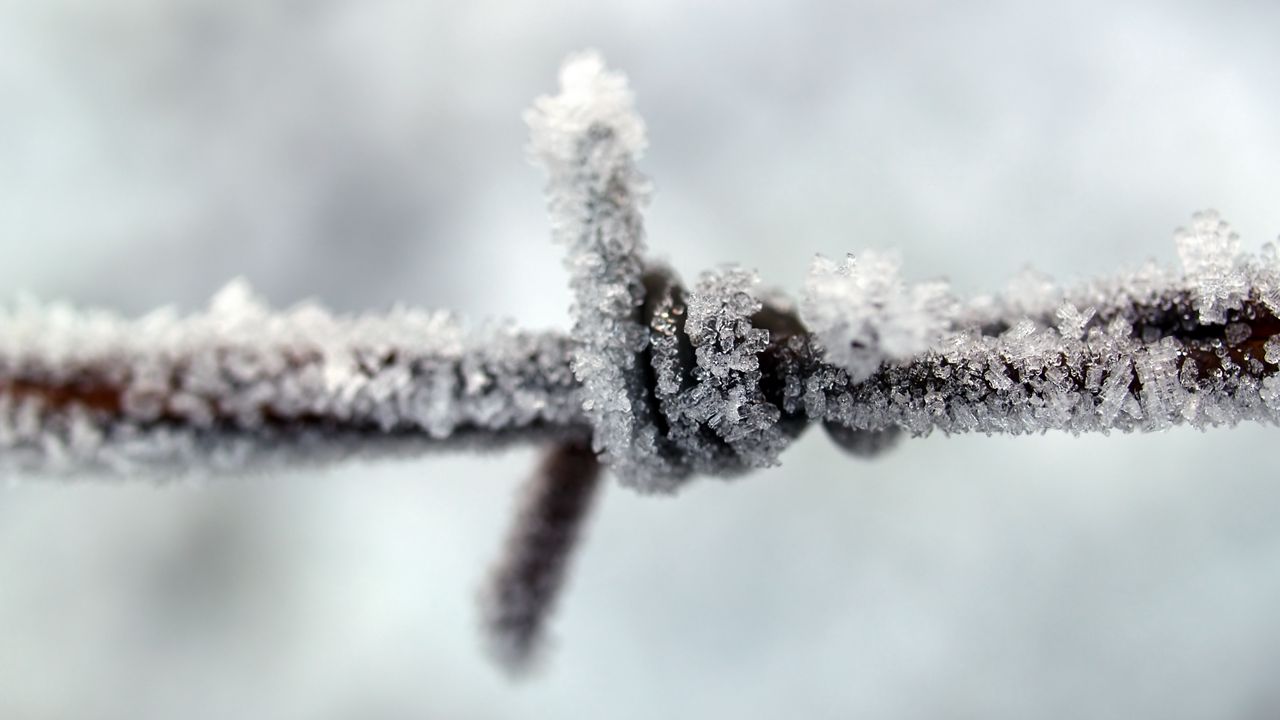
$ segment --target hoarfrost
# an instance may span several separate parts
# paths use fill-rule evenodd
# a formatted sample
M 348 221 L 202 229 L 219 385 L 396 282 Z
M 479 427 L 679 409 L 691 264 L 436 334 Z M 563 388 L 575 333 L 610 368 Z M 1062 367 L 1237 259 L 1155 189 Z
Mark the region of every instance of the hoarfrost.
M 936 282 L 907 286 L 900 277 L 898 260 L 890 255 L 869 251 L 858 256 L 850 255 L 840 264 L 819 256 L 811 265 L 800 310 L 802 319 L 819 340 L 830 361 L 845 368 L 855 382 L 868 377 L 886 361 L 905 359 L 923 351 L 937 342 L 950 323 L 953 309 L 946 283 Z
M 576 382 L 568 368 L 571 349 L 566 337 L 520 331 L 504 323 L 490 323 L 471 329 L 451 313 L 395 309 L 386 315 L 337 316 L 312 303 L 274 312 L 238 280 L 216 294 L 207 311 L 183 317 L 168 309 L 131 321 L 98 311 L 76 312 L 63 305 L 42 306 L 27 299 L 0 311 L 0 449 L 7 465 L 51 470 L 49 450 L 56 447 L 66 469 L 84 466 L 130 471 L 153 465 L 168 472 L 226 470 L 290 444 L 323 457 L 339 457 L 358 447 L 407 450 L 421 440 L 459 439 L 477 430 L 500 435 L 555 427 L 571 433 L 584 425 Z
M 1195 214 L 1189 228 L 1180 228 L 1175 236 L 1179 256 L 1195 294 L 1195 304 L 1202 323 L 1224 323 L 1225 309 L 1237 305 L 1247 294 L 1248 280 L 1243 267 L 1238 261 L 1240 239 L 1227 222 L 1221 219 L 1216 211 L 1208 210 Z
M 588 52 L 570 58 L 560 70 L 560 94 L 539 98 L 525 116 L 531 130 L 531 152 L 548 174 L 547 196 L 554 240 L 568 248 L 566 263 L 575 300 L 571 309 L 575 347 L 572 370 L 583 386 L 583 406 L 594 428 L 593 443 L 625 481 L 643 487 L 673 473 L 659 455 L 657 428 L 652 420 L 639 354 L 648 344 L 648 332 L 636 317 L 645 295 L 642 283 L 643 229 L 639 208 L 648 190 L 633 163 L 645 146 L 644 125 L 634 111 L 632 94 L 623 75 L 607 71 L 599 54 Z
M 734 269 L 704 275 L 683 306 L 683 293 L 667 272 L 666 296 L 646 299 L 643 230 L 639 207 L 647 197 L 647 185 L 634 166 L 645 145 L 643 124 L 634 112 L 632 96 L 622 75 L 607 71 L 599 55 L 588 53 L 571 58 L 561 71 L 559 95 L 539 99 L 528 114 L 534 155 L 550 176 L 547 191 L 554 240 L 568 248 L 566 263 L 575 297 L 573 307 L 574 373 L 582 385 L 583 407 L 594 428 L 594 446 L 622 481 L 644 491 L 671 491 L 693 471 L 771 465 L 787 439 L 775 426 L 781 413 L 760 392 L 759 355 L 769 342 L 769 331 L 752 327 L 751 316 L 763 307 L 753 294 L 755 275 Z M 690 348 L 695 355 L 692 366 L 682 357 Z
M 1273 336 L 1264 343 L 1264 358 L 1266 362 L 1276 365 L 1280 365 L 1280 336 Z
M 451 315 L 398 308 L 382 316 L 339 317 L 312 303 L 274 312 L 239 282 L 217 294 L 207 311 L 186 317 L 164 309 L 135 321 L 22 299 L 0 313 L 0 448 L 4 463 L 21 467 L 104 467 L 126 471 L 139 467 L 240 468 L 289 444 L 301 457 L 337 457 L 359 448 L 416 451 L 421 440 L 484 443 L 533 435 L 586 439 L 624 483 L 647 492 L 674 490 L 693 473 L 727 474 L 775 464 L 780 451 L 808 422 L 822 422 L 834 440 L 859 456 L 879 452 L 901 435 L 961 432 L 1009 433 L 1156 430 L 1183 423 L 1201 427 L 1280 419 L 1280 256 L 1271 244 L 1255 257 L 1241 253 L 1238 236 L 1211 210 L 1174 235 L 1183 273 L 1148 264 L 1135 271 L 1068 287 L 1030 270 L 1012 280 L 1005 292 L 959 302 L 943 282 L 905 283 L 893 256 L 870 251 L 838 262 L 815 258 L 796 314 L 783 296 L 760 292 L 756 273 L 731 266 L 703 274 L 688 292 L 670 270 L 646 265 L 641 209 L 649 188 L 635 165 L 647 142 L 627 81 L 590 52 L 563 65 L 558 94 L 538 99 L 528 113 L 532 157 L 545 168 L 553 239 L 564 247 L 573 296 L 571 334 L 522 332 L 502 323 L 470 328 Z
M 1063 301 L 1063 289 L 1055 283 L 1049 275 L 1033 268 L 1025 268 L 1009 281 L 1000 299 L 1004 314 L 1015 317 L 1020 316 L 1038 316 L 1051 311 Z
M 805 388 L 803 410 L 812 418 L 858 430 L 877 431 L 899 427 L 915 432 L 1002 432 L 1157 430 L 1180 422 L 1205 427 L 1251 420 L 1276 423 L 1276 369 L 1280 356 L 1274 300 L 1280 290 L 1280 268 L 1270 246 L 1255 258 L 1241 253 L 1238 238 L 1214 211 L 1196 214 L 1189 230 L 1178 230 L 1175 239 L 1186 272 L 1177 275 L 1149 265 L 1135 272 L 1071 287 L 1056 286 L 1045 276 L 1024 273 L 1003 295 L 972 300 L 957 309 L 950 329 L 926 348 L 895 363 L 879 363 L 867 349 L 882 332 L 856 328 L 877 328 L 873 320 L 885 303 L 866 299 L 886 294 L 866 289 L 892 284 L 875 278 L 849 280 L 858 272 L 819 261 L 810 277 L 806 318 L 818 333 L 821 358 L 846 370 L 847 378 L 814 372 L 796 382 Z M 880 265 L 876 276 L 896 278 L 896 267 Z M 829 339 L 834 328 L 843 333 L 838 344 Z M 816 301 L 815 296 L 831 300 L 830 307 Z
M 1265 307 L 1273 314 L 1280 315 L 1280 250 L 1275 243 L 1268 243 L 1263 245 L 1255 270 L 1259 296 Z
M 1085 330 L 1095 314 L 1095 309 L 1091 307 L 1082 312 L 1073 304 L 1068 302 L 1059 307 L 1056 314 L 1058 319 L 1057 331 L 1064 341 L 1083 340 Z
M 777 455 L 789 440 L 777 427 L 781 411 L 766 399 L 760 388 L 761 374 L 759 357 L 769 344 L 770 332 L 753 326 L 752 317 L 764 307 L 753 292 L 759 283 L 757 274 L 731 266 L 703 274 L 689 297 L 686 331 L 695 350 L 697 365 L 694 375 L 697 384 L 674 401 L 672 414 L 708 426 L 731 447 L 749 467 L 765 467 L 776 464 Z

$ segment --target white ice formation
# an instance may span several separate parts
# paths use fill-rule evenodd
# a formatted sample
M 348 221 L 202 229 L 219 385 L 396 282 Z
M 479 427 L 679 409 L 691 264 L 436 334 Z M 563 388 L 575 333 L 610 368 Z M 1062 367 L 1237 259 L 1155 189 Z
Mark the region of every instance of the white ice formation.
M 649 336 L 637 317 L 645 296 L 642 281 L 644 242 L 640 206 L 646 198 L 646 183 L 634 166 L 646 143 L 644 125 L 633 109 L 633 96 L 623 75 L 607 71 L 599 55 L 588 52 L 570 58 L 561 69 L 559 95 L 539 98 L 525 116 L 531 130 L 531 154 L 548 173 L 547 196 L 554 240 L 567 248 L 566 263 L 575 300 L 571 309 L 575 347 L 573 371 L 583 386 L 583 406 L 593 425 L 595 447 L 626 479 L 667 475 L 658 453 L 658 436 L 650 415 L 640 358 Z
M 955 304 L 944 282 L 930 282 L 907 286 L 900 277 L 900 262 L 894 256 L 869 250 L 857 256 L 850 254 L 840 265 L 818 255 L 813 261 L 801 305 L 801 317 L 823 348 L 829 361 L 846 369 L 852 380 L 859 381 L 871 376 L 884 362 L 910 358 L 935 345 L 952 323 Z
M 687 298 L 687 307 L 669 297 L 647 297 L 641 208 L 648 186 L 634 166 L 647 141 L 624 75 L 608 71 L 598 54 L 589 52 L 570 58 L 561 70 L 559 95 L 538 99 L 526 118 L 531 128 L 533 157 L 546 168 L 549 179 L 547 192 L 554 239 L 569 250 L 566 261 L 574 294 L 574 371 L 583 386 L 584 409 L 593 424 L 595 447 L 623 482 L 645 491 L 668 491 L 693 472 L 769 466 L 789 438 L 777 427 L 782 412 L 762 396 L 759 356 L 769 342 L 769 331 L 752 327 L 752 315 L 763 308 L 754 295 L 755 274 L 732 268 L 704 275 Z M 647 277 L 674 293 L 679 287 L 668 271 L 652 269 Z M 691 350 L 694 362 L 680 362 Z
M 625 79 L 589 52 L 565 63 L 559 94 L 539 99 L 528 113 L 534 159 L 545 167 L 553 238 L 564 248 L 574 299 L 570 334 L 522 332 L 502 323 L 469 330 L 449 314 L 398 310 L 382 316 L 337 317 L 312 304 L 274 313 L 234 283 L 204 312 L 183 318 L 165 310 L 137 320 L 22 302 L 0 313 L 0 464 L 27 469 L 243 468 L 252 461 L 328 458 L 366 449 L 415 452 L 423 447 L 551 435 L 591 439 L 600 457 L 625 484 L 648 492 L 672 490 L 694 474 L 728 474 L 773 464 L 786 444 L 809 423 L 823 422 L 837 442 L 859 456 L 880 452 L 902 434 L 956 433 L 1106 432 L 1280 421 L 1280 254 L 1269 244 L 1257 256 L 1242 252 L 1236 234 L 1213 212 L 1200 213 L 1175 238 L 1182 271 L 1148 267 L 1078 286 L 1060 286 L 1044 275 L 1024 273 L 1001 294 L 961 301 L 941 282 L 908 284 L 892 256 L 867 251 L 842 261 L 815 260 L 796 314 L 785 300 L 759 291 L 756 273 L 729 266 L 703 275 L 687 290 L 671 271 L 646 264 L 641 211 L 649 187 L 635 167 L 646 137 Z
M 184 472 L 239 468 L 296 447 L 293 459 L 327 459 L 364 449 L 393 453 L 424 440 L 464 439 L 475 432 L 496 440 L 500 435 L 555 427 L 569 432 L 585 426 L 577 385 L 568 367 L 568 338 L 493 323 L 470 330 L 450 313 L 398 309 L 381 316 L 338 317 L 311 303 L 273 313 L 240 282 L 233 282 L 215 297 L 206 311 L 185 317 L 164 309 L 130 322 L 110 314 L 24 301 L 0 312 L 0 463 L 55 472 L 94 467 L 130 472 L 152 467 Z
M 882 267 L 872 278 L 859 272 L 859 259 L 839 269 L 826 262 L 815 263 L 807 286 L 804 319 L 813 325 L 819 348 L 830 365 L 792 379 L 784 408 L 853 429 L 876 430 L 899 427 L 920 435 L 931 431 L 1005 433 L 1067 431 L 1154 430 L 1181 423 L 1205 427 L 1251 420 L 1275 423 L 1280 417 L 1280 385 L 1275 354 L 1266 354 L 1280 328 L 1280 265 L 1270 245 L 1258 257 L 1241 254 L 1235 232 L 1211 210 L 1195 215 L 1191 227 L 1175 234 L 1183 272 L 1170 272 L 1154 267 L 1074 287 L 1059 287 L 1043 276 L 1023 276 L 1005 295 L 977 299 L 954 308 L 940 300 L 946 292 L 933 285 L 908 289 Z M 904 355 L 890 337 L 916 342 Z

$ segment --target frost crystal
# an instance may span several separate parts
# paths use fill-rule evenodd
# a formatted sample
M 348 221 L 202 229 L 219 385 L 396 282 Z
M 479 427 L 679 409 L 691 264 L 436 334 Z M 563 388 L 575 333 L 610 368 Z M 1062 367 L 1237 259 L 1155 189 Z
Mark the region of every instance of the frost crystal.
M 1002 293 L 958 303 L 943 282 L 907 285 L 893 257 L 871 251 L 838 263 L 819 257 L 811 265 L 798 315 L 780 293 L 761 294 L 757 274 L 731 265 L 702 275 L 688 292 L 670 269 L 645 264 L 641 212 L 649 187 L 634 165 L 646 143 L 626 80 L 588 52 L 563 65 L 558 95 L 540 98 L 527 113 L 533 158 L 545 168 L 553 238 L 564 247 L 573 295 L 571 335 L 523 332 L 501 323 L 469 328 L 450 314 L 396 309 L 383 316 L 338 317 L 311 303 L 274 312 L 237 281 L 216 295 L 207 311 L 184 317 L 164 309 L 137 320 L 26 301 L 0 310 L 0 469 L 186 473 L 324 461 L 356 453 L 409 453 L 440 443 L 486 447 L 510 439 L 551 440 L 553 449 L 528 488 L 528 500 L 485 595 L 486 624 L 497 655 L 514 672 L 533 662 L 569 556 L 605 461 L 624 483 L 644 492 L 673 491 L 694 473 L 726 475 L 776 464 L 779 452 L 811 422 L 821 422 L 832 441 L 855 457 L 876 457 L 908 434 L 1152 431 L 1183 423 L 1203 428 L 1249 421 L 1280 423 L 1280 254 L 1269 244 L 1258 257 L 1241 256 L 1237 235 L 1210 210 L 1175 235 L 1184 273 L 1174 274 L 1155 266 L 1070 288 L 1027 270 Z
M 854 382 L 869 377 L 886 361 L 906 359 L 925 350 L 937 341 L 951 322 L 952 304 L 946 283 L 937 282 L 906 286 L 900 277 L 898 261 L 890 256 L 868 251 L 859 256 L 849 255 L 841 265 L 819 256 L 812 262 L 801 307 L 801 317 L 818 338 L 830 361 L 845 368 Z
M 1280 251 L 1275 243 L 1266 243 L 1263 247 L 1257 263 L 1254 268 L 1258 293 L 1263 304 L 1272 314 L 1280 315 Z
M 576 382 L 568 368 L 571 346 L 563 336 L 518 331 L 506 324 L 490 324 L 471 330 L 451 314 L 397 309 L 383 316 L 340 317 L 310 303 L 279 313 L 271 310 L 238 281 L 217 294 L 207 311 L 183 318 L 170 311 L 159 311 L 133 322 L 100 312 L 78 312 L 64 306 L 23 302 L 0 312 L 0 450 L 6 464 L 50 470 L 95 467 L 131 471 L 152 467 L 181 473 L 237 469 L 291 445 L 314 459 L 344 455 L 357 448 L 409 449 L 423 440 L 460 440 L 476 429 L 500 435 L 557 426 L 569 431 L 583 425 Z
M 206 312 L 183 318 L 164 310 L 135 321 L 23 301 L 0 315 L 0 459 L 22 468 L 242 467 L 287 445 L 306 459 L 340 456 L 356 448 L 408 452 L 419 438 L 453 443 L 541 434 L 591 445 L 624 483 L 647 492 L 674 490 L 694 473 L 727 475 L 776 463 L 778 454 L 809 422 L 822 422 L 834 441 L 858 456 L 874 455 L 907 434 L 967 432 L 1007 433 L 1157 430 L 1179 423 L 1203 427 L 1280 420 L 1280 258 L 1273 244 L 1254 257 L 1241 253 L 1235 232 L 1210 210 L 1175 235 L 1183 273 L 1155 266 L 1070 287 L 1028 270 L 1002 293 L 958 302 L 942 282 L 906 284 L 893 257 L 872 251 L 837 263 L 818 257 L 809 271 L 798 317 L 784 297 L 759 292 L 756 274 L 732 266 L 703 274 L 688 292 L 669 269 L 645 265 L 641 212 L 649 187 L 635 167 L 646 137 L 625 79 L 589 52 L 570 59 L 561 70 L 559 94 L 538 99 L 528 114 L 532 156 L 545 168 L 553 238 L 564 247 L 574 298 L 570 335 L 522 332 L 501 324 L 469 329 L 448 314 L 398 309 L 385 316 L 337 317 L 312 304 L 272 312 L 241 284 L 228 286 Z
M 1265 342 L 1264 347 L 1264 358 L 1266 362 L 1276 365 L 1280 365 L 1280 335 L 1272 337 Z
M 1091 307 L 1082 312 L 1073 303 L 1067 302 L 1060 306 L 1056 313 L 1058 320 L 1057 331 L 1064 341 L 1080 340 L 1084 339 L 1084 331 L 1095 314 L 1095 310 Z
M 732 448 L 748 466 L 765 467 L 776 464 L 776 456 L 788 440 L 777 427 L 781 411 L 766 399 L 760 389 L 761 374 L 759 356 L 768 346 L 770 332 L 753 326 L 752 316 L 764 307 L 753 292 L 759 281 L 754 273 L 735 267 L 727 267 L 720 271 L 704 273 L 689 296 L 686 332 L 695 350 L 697 366 L 693 376 L 698 383 L 674 400 L 671 415 L 679 422 L 686 419 L 709 427 Z
M 1238 304 L 1247 295 L 1248 283 L 1244 269 L 1238 261 L 1239 237 L 1215 211 L 1210 210 L 1195 214 L 1189 229 L 1179 228 L 1175 237 L 1179 255 L 1185 272 L 1195 291 L 1195 304 L 1202 323 L 1224 323 L 1225 309 Z
M 786 440 L 775 427 L 781 412 L 761 395 L 758 355 L 768 343 L 769 331 L 752 327 L 750 316 L 762 307 L 752 293 L 756 277 L 739 269 L 705 275 L 688 299 L 686 320 L 682 292 L 671 277 L 664 288 L 655 287 L 647 310 L 640 206 L 647 190 L 633 163 L 645 145 L 642 123 L 632 109 L 632 96 L 622 75 L 606 71 L 600 57 L 590 53 L 571 59 L 562 70 L 560 95 L 539 99 L 528 115 L 534 155 L 546 168 L 550 179 L 547 190 L 555 240 L 568 248 L 567 264 L 574 293 L 574 373 L 581 383 L 584 408 L 593 425 L 595 446 L 624 482 L 646 491 L 670 490 L 694 470 L 771 464 Z
M 548 172 L 547 194 L 554 239 L 568 249 L 566 261 L 575 298 L 572 308 L 576 349 L 572 368 L 583 387 L 583 406 L 594 427 L 594 445 L 606 460 L 631 484 L 644 485 L 671 473 L 659 455 L 657 429 L 652 421 L 639 354 L 647 347 L 648 333 L 636 316 L 645 296 L 642 284 L 643 227 L 639 208 L 647 189 L 633 163 L 645 146 L 644 125 L 633 109 L 633 97 L 623 74 L 608 72 L 599 54 L 587 53 L 569 59 L 561 69 L 559 95 L 539 98 L 525 117 L 531 129 L 531 152 Z
M 976 299 L 957 309 L 951 328 L 921 352 L 871 371 L 870 341 L 883 333 L 860 328 L 874 328 L 884 303 L 847 299 L 884 296 L 875 278 L 891 275 L 886 266 L 870 279 L 857 279 L 857 268 L 841 269 L 820 261 L 811 275 L 806 318 L 819 334 L 820 359 L 842 368 L 841 375 L 809 366 L 790 384 L 805 391 L 789 397 L 785 409 L 852 430 L 874 432 L 900 427 L 921 435 L 932 431 L 1024 433 L 1056 429 L 1073 431 L 1156 430 L 1181 422 L 1203 427 L 1253 420 L 1276 423 L 1276 365 L 1280 363 L 1279 321 L 1271 301 L 1280 289 L 1280 277 L 1273 251 L 1254 258 L 1241 255 L 1236 237 L 1214 212 L 1197 214 L 1191 228 L 1175 236 L 1187 272 L 1179 276 L 1151 266 L 1131 274 L 1074 287 L 1057 287 L 1044 276 L 1025 275 L 1002 296 Z M 832 344 L 833 328 L 838 328 L 843 342 Z M 858 290 L 833 291 L 842 282 Z M 830 308 L 816 298 L 832 299 Z

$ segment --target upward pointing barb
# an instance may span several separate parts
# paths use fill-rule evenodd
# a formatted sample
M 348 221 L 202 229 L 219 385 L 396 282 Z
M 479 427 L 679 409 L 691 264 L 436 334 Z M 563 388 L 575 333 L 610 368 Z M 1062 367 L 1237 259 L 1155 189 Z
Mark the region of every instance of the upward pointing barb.
M 583 168 L 581 155 L 583 138 L 606 132 L 611 134 L 610 143 L 595 145 L 592 150 L 603 155 L 594 159 L 590 169 L 606 170 L 630 163 L 642 154 L 647 145 L 644 122 L 634 110 L 634 97 L 624 73 L 608 71 L 599 53 L 589 50 L 566 58 L 559 75 L 560 93 L 537 98 L 524 117 L 531 130 L 531 154 L 554 175 L 563 172 L 572 173 Z
M 1163 428 L 1178 421 L 1210 426 L 1254 419 L 1275 422 L 1280 393 L 1274 362 L 1263 358 L 1262 344 L 1274 334 L 1280 294 L 1280 266 L 1273 254 L 1254 259 L 1239 255 L 1236 235 L 1213 213 L 1200 214 L 1177 241 L 1187 272 L 1146 271 L 1066 289 L 1041 279 L 1003 295 L 959 302 L 942 282 L 906 284 L 893 257 L 867 252 L 840 265 L 819 259 L 812 268 L 799 317 L 770 324 L 788 314 L 757 300 L 755 275 L 730 268 L 704 275 L 689 293 L 668 270 L 645 271 L 641 208 L 648 189 L 634 162 L 645 146 L 644 128 L 623 75 L 607 71 L 598 54 L 584 53 L 565 63 L 559 95 L 539 99 L 528 113 L 534 157 L 546 167 L 553 236 L 565 246 L 574 297 L 573 365 L 597 451 L 625 483 L 646 491 L 671 490 L 690 474 L 722 474 L 773 464 L 778 453 L 807 422 L 822 421 L 856 451 L 862 434 L 984 431 L 1016 433 L 1063 429 L 1075 432 Z
M 637 315 L 645 297 L 642 283 L 643 225 L 639 208 L 645 197 L 645 184 L 633 163 L 645 144 L 643 123 L 634 112 L 632 95 L 623 74 L 607 72 L 599 54 L 588 52 L 570 58 L 561 69 L 559 95 L 539 98 L 525 116 L 531 130 L 531 152 L 548 172 L 547 196 L 554 240 L 567 247 L 566 267 L 571 274 L 573 331 L 576 348 L 572 369 L 583 387 L 584 408 L 594 428 L 594 447 L 625 479 L 639 483 L 673 474 L 658 458 L 656 428 L 651 418 L 639 355 L 648 345 L 648 335 Z
M 758 355 L 769 345 L 769 330 L 752 326 L 751 315 L 762 308 L 754 294 L 755 274 L 733 269 L 705 275 L 687 299 L 671 272 L 655 270 L 648 275 L 655 295 L 646 302 L 643 228 L 640 207 L 647 198 L 647 184 L 634 165 L 645 146 L 644 125 L 636 114 L 625 76 L 607 71 L 599 55 L 589 52 L 572 57 L 561 70 L 559 95 L 539 98 L 526 116 L 532 133 L 531 152 L 549 174 L 547 193 L 554 240 L 568 248 L 566 264 L 572 278 L 575 351 L 573 371 L 582 385 L 584 409 L 594 428 L 594 446 L 623 482 L 645 491 L 670 491 L 693 471 L 771 465 L 790 437 L 774 427 L 783 413 L 762 395 Z M 684 323 L 686 308 L 690 331 L 675 327 Z M 681 365 L 692 354 L 697 363 Z

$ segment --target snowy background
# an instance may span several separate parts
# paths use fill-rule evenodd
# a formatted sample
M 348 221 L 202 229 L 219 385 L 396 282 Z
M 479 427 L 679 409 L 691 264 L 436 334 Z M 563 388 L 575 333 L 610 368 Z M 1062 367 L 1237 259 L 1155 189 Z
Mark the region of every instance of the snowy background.
M 1174 257 L 1171 231 L 1201 207 L 1217 207 L 1253 249 L 1279 232 L 1280 7 L 1272 3 L 906 3 L 477 2 L 188 0 L 0 0 L 0 288 L 140 313 L 164 303 L 193 309 L 238 274 L 280 306 L 314 295 L 339 310 L 379 309 L 399 301 L 564 328 L 570 294 L 546 225 L 541 173 L 527 164 L 522 109 L 553 86 L 562 56 L 592 45 L 630 76 L 652 143 L 641 165 L 657 187 L 648 215 L 649 245 L 686 275 L 728 259 L 759 269 L 767 282 L 797 291 L 812 253 L 895 247 L 909 279 L 948 275 L 962 291 L 996 290 L 1027 263 L 1067 280 Z M 1265 717 L 1280 707 L 1273 671 L 1280 663 L 1280 485 L 1273 427 L 1138 436 L 917 439 L 873 464 L 846 459 L 816 430 L 785 452 L 782 467 L 727 483 L 704 479 L 670 501 L 605 488 L 554 623 L 556 646 L 538 677 L 513 685 L 488 662 L 477 634 L 476 590 L 499 550 L 515 491 L 535 451 L 364 464 L 199 486 L 21 481 L 0 492 L 0 715 L 7 718 L 990 717 Z

